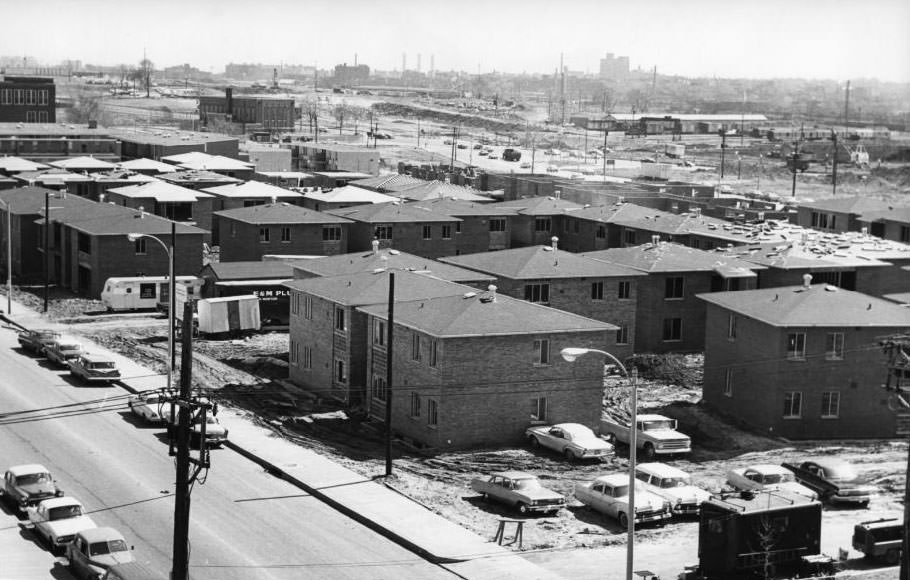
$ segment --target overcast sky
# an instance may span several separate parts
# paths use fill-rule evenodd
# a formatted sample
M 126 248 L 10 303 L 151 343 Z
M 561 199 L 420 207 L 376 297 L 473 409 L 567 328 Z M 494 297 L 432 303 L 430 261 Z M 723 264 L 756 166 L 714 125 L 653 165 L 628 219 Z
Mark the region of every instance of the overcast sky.
M 3 27 L 0 56 L 32 56 L 51 63 L 67 58 L 94 64 L 138 63 L 144 49 L 157 68 L 186 63 L 217 73 L 229 62 L 313 64 L 325 69 L 358 56 L 359 62 L 381 70 L 400 69 L 406 52 L 408 68 L 416 68 L 418 53 L 422 54 L 421 70 L 427 71 L 433 54 L 436 70 L 551 72 L 557 68 L 561 51 L 570 70 L 596 72 L 605 52 L 630 56 L 632 68 L 657 69 L 660 74 L 746 78 L 799 77 L 845 80 L 864 78 L 910 82 L 910 0 L 285 0 L 0 0 Z

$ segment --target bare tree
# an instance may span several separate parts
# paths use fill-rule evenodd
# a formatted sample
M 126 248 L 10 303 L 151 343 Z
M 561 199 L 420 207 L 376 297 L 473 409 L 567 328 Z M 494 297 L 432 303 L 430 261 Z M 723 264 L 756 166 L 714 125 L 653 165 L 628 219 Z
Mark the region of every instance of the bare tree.
M 150 97 L 151 76 L 154 70 L 154 64 L 149 59 L 145 58 L 139 63 L 139 71 L 141 74 L 141 81 L 144 85 L 146 90 L 146 97 Z
M 334 107 L 333 113 L 334 117 L 339 123 L 339 134 L 342 134 L 343 124 L 345 119 L 350 113 L 350 109 L 348 105 L 343 101 Z
M 306 116 L 308 120 L 310 132 L 314 132 L 314 124 L 318 122 L 318 96 L 312 97 L 305 97 L 300 103 L 301 114 Z

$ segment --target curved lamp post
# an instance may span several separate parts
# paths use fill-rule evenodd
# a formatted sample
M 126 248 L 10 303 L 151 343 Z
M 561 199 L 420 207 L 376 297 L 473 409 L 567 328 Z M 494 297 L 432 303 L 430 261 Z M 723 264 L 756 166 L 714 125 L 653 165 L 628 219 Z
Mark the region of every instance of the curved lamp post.
M 591 353 L 603 355 L 617 365 L 625 377 L 629 379 L 631 392 L 631 415 L 629 451 L 629 510 L 632 516 L 628 517 L 627 534 L 627 547 L 626 580 L 633 580 L 634 545 L 635 507 L 635 476 L 637 445 L 637 387 L 636 382 L 637 368 L 630 374 L 622 363 L 611 353 L 599 349 L 567 347 L 560 351 L 562 358 L 568 362 L 574 362 L 578 357 Z
M 172 389 L 172 374 L 174 366 L 174 351 L 175 303 L 174 250 L 173 245 L 169 245 L 156 236 L 150 234 L 134 233 L 130 233 L 126 235 L 130 242 L 135 242 L 141 238 L 147 238 L 152 239 L 159 243 L 167 253 L 169 268 L 169 276 L 168 281 L 169 287 L 168 310 L 168 358 L 166 385 L 169 393 Z

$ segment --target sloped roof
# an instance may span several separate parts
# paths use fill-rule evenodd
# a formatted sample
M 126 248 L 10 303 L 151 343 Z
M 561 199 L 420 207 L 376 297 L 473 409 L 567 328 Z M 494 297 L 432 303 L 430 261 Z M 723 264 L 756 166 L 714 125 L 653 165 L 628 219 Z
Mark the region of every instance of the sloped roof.
M 902 223 L 910 225 L 910 206 L 904 206 L 900 207 L 890 207 L 884 210 L 864 211 L 857 219 L 862 222 L 891 221 Z
M 416 202 L 409 202 L 409 205 L 416 207 L 426 208 L 435 212 L 457 217 L 466 216 L 486 216 L 501 217 L 517 215 L 518 209 L 514 207 L 502 207 L 502 204 L 496 203 L 479 203 L 470 201 L 448 198 L 441 199 L 437 198 Z
M 854 196 L 850 197 L 839 197 L 819 200 L 810 202 L 806 201 L 799 204 L 799 207 L 809 208 L 841 213 L 856 214 L 862 214 L 869 211 L 887 210 L 892 204 L 882 200 L 860 196 Z
M 87 199 L 73 195 L 63 196 L 62 192 L 37 186 L 26 186 L 13 189 L 0 190 L 0 200 L 10 205 L 12 215 L 43 215 L 45 208 L 45 195 L 50 194 L 50 205 L 55 206 L 92 205 L 97 203 Z M 5 211 L 5 208 L 0 208 L 0 211 Z
M 66 205 L 51 212 L 50 218 L 52 222 L 62 223 L 74 229 L 92 235 L 125 235 L 132 232 L 156 235 L 170 235 L 172 221 L 149 213 L 119 205 L 89 201 L 87 204 Z M 205 230 L 177 222 L 176 234 L 202 234 Z M 35 221 L 43 224 L 43 218 Z
M 93 172 L 90 176 L 95 182 L 120 182 L 143 183 L 148 183 L 158 181 L 155 177 L 125 169 L 119 168 L 105 171 Z
M 227 157 L 216 155 L 204 160 L 191 161 L 179 163 L 179 167 L 189 170 L 226 171 L 243 171 L 255 169 L 255 164 L 245 162 Z
M 181 170 L 171 173 L 160 174 L 157 178 L 177 184 L 182 183 L 217 182 L 227 184 L 237 184 L 242 183 L 242 180 L 228 176 L 209 171 L 201 171 Z
M 29 183 L 35 182 L 39 183 L 58 182 L 87 182 L 92 181 L 92 178 L 86 175 L 71 172 L 65 169 L 59 168 L 51 168 L 29 172 L 19 172 L 12 177 L 22 182 Z
M 255 180 L 235 184 L 210 187 L 202 190 L 220 197 L 233 198 L 241 198 L 245 197 L 254 198 L 300 198 L 303 194 Z
M 590 258 L 562 250 L 554 251 L 551 246 L 533 246 L 489 252 L 485 252 L 441 258 L 443 262 L 515 280 L 618 277 L 644 276 L 641 271 L 628 267 Z
M 47 168 L 47 165 L 35 162 L 15 156 L 5 156 L 0 158 L 0 172 L 14 173 L 30 171 L 36 171 L 42 169 Z
M 714 252 L 705 251 L 673 243 L 661 242 L 657 244 L 650 243 L 632 247 L 616 248 L 583 253 L 582 256 L 614 264 L 624 265 L 648 273 L 707 271 L 729 274 L 735 271 L 746 277 L 755 276 L 749 272 L 765 269 L 760 265 Z
M 397 192 L 401 190 L 420 185 L 426 184 L 427 181 L 410 176 L 401 174 L 383 175 L 361 179 L 349 182 L 349 185 L 353 185 L 359 187 L 379 192 Z
M 385 270 L 378 272 L 361 272 L 328 277 L 320 277 L 294 280 L 286 283 L 287 287 L 321 297 L 339 304 L 356 306 L 387 303 L 389 294 L 389 273 L 395 273 L 395 302 L 442 296 L 460 296 L 476 290 L 465 285 L 441 279 L 425 273 Z
M 144 158 L 140 158 L 118 163 L 118 166 L 124 169 L 128 169 L 134 171 L 155 171 L 159 173 L 173 173 L 178 169 L 173 165 L 150 159 Z
M 391 223 L 395 222 L 416 223 L 439 222 L 457 222 L 462 220 L 455 217 L 435 212 L 428 209 L 396 203 L 383 203 L 340 209 L 327 210 L 328 213 L 340 216 L 356 221 L 371 223 Z
M 491 292 L 474 292 L 465 295 L 422 299 L 395 305 L 395 323 L 437 337 L 509 336 L 519 334 L 541 334 L 616 331 L 617 326 L 559 310 L 498 294 L 494 298 Z M 364 312 L 382 318 L 387 318 L 387 304 L 378 303 L 360 308 Z
M 151 182 L 135 185 L 112 188 L 107 191 L 114 193 L 130 198 L 150 198 L 162 203 L 193 202 L 203 198 L 209 198 L 213 197 L 212 195 L 176 185 L 158 180 L 154 179 Z
M 427 273 L 442 279 L 457 282 L 470 282 L 485 281 L 492 282 L 494 278 L 467 269 L 396 250 L 384 249 L 377 252 L 369 251 L 322 257 L 293 263 L 295 270 L 318 276 L 333 276 L 363 272 L 369 272 L 379 269 L 386 269 L 398 271 L 415 271 Z
M 173 165 L 179 165 L 185 163 L 198 162 L 212 159 L 215 156 L 199 151 L 191 151 L 189 152 L 162 157 L 161 158 L 162 161 Z
M 374 191 L 354 186 L 350 184 L 339 188 L 335 188 L 328 191 L 314 191 L 304 194 L 305 198 L 328 203 L 355 203 L 366 204 L 385 203 L 398 201 L 398 198 Z
M 92 157 L 86 156 L 81 157 L 74 157 L 52 162 L 49 164 L 53 166 L 64 169 L 76 170 L 87 169 L 112 169 L 116 167 L 116 164 Z
M 482 194 L 482 192 L 473 188 L 461 186 L 439 181 L 432 181 L 427 183 L 399 190 L 397 193 L 404 198 L 415 201 L 422 201 L 431 199 L 448 198 L 479 202 L 485 202 L 489 203 L 495 201 L 493 198 Z
M 823 284 L 816 284 L 808 287 L 796 286 L 729 292 L 720 292 L 696 295 L 702 300 L 774 326 L 797 327 L 910 327 L 910 310 L 887 300 Z
M 571 213 L 573 218 L 613 224 L 625 227 L 671 235 L 680 235 L 697 234 L 725 241 L 741 241 L 733 233 L 737 226 L 728 221 L 692 212 L 676 214 L 638 205 L 633 203 L 621 203 L 608 206 L 592 206 Z
M 305 208 L 284 202 L 270 204 L 258 205 L 214 212 L 215 215 L 254 225 L 265 224 L 337 224 L 350 223 L 350 220 L 326 213 Z
M 206 268 L 210 269 L 219 281 L 289 278 L 293 278 L 293 264 L 280 260 L 266 260 L 264 261 L 213 262 L 209 263 Z
M 497 206 L 505 208 L 516 208 L 518 214 L 524 215 L 535 216 L 557 215 L 569 212 L 574 212 L 583 208 L 584 206 L 564 199 L 552 197 L 534 197 L 496 203 Z

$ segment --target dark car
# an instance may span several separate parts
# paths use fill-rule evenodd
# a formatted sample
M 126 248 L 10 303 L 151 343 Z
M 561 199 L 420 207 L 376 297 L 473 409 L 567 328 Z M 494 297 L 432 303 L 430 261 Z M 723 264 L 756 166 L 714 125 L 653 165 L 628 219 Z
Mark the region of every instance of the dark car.
M 794 473 L 795 479 L 800 483 L 816 492 L 821 500 L 833 503 L 848 503 L 864 507 L 868 505 L 872 495 L 876 494 L 877 488 L 858 475 L 854 467 L 845 461 L 834 458 L 821 458 L 804 461 L 798 464 L 785 463 L 781 464 Z
M 60 332 L 48 329 L 34 329 L 20 332 L 18 336 L 18 341 L 22 349 L 33 352 L 39 355 L 43 354 L 46 347 L 50 343 L 61 336 Z

